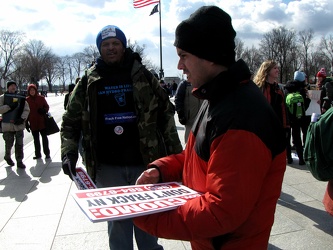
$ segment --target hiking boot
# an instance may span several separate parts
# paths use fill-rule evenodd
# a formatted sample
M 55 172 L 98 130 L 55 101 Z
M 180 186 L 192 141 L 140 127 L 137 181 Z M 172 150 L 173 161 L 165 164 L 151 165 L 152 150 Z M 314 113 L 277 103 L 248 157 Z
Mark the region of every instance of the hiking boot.
M 299 160 L 299 165 L 305 165 L 306 164 L 304 160 Z
M 4 157 L 4 159 L 7 163 L 9 166 L 14 166 L 15 164 L 11 158 L 9 157 Z
M 41 159 L 41 156 L 34 156 L 33 158 L 34 160 L 39 159 Z
M 293 162 L 293 160 L 294 159 L 291 158 L 287 159 L 287 163 L 290 164 L 294 163 Z
M 50 159 L 51 158 L 50 155 L 46 155 L 45 159 Z
M 17 168 L 25 169 L 26 168 L 25 164 L 21 162 L 22 163 L 18 163 L 17 166 Z

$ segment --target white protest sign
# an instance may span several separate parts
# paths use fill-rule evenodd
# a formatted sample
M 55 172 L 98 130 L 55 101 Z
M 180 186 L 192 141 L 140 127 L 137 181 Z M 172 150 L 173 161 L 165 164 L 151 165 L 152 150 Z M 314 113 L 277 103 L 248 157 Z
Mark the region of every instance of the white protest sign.
M 124 186 L 105 188 L 81 190 L 72 194 L 76 202 L 89 219 L 93 222 L 109 221 L 130 218 L 155 213 L 161 212 L 173 209 L 200 195 L 199 193 L 187 187 L 176 182 L 154 184 Z

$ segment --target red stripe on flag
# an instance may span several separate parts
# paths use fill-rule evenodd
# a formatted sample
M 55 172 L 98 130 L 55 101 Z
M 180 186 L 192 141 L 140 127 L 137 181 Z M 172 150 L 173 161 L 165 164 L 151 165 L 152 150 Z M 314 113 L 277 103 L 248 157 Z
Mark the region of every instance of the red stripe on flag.
M 134 8 L 139 8 L 147 6 L 152 4 L 159 3 L 159 0 L 133 0 L 133 4 Z

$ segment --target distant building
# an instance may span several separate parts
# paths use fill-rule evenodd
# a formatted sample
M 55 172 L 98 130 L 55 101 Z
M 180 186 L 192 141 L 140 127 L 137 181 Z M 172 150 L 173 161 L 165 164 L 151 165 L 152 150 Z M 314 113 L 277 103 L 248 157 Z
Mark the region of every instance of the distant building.
M 178 85 L 181 80 L 179 77 L 164 77 L 164 82 L 166 83 L 170 83 L 171 84 L 174 80 Z

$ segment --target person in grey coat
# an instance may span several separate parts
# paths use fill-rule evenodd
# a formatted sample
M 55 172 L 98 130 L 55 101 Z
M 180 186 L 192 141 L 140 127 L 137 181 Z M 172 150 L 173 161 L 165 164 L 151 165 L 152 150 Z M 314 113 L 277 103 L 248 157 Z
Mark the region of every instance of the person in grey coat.
M 0 96 L 0 114 L 2 114 L 2 126 L 3 138 L 5 142 L 5 154 L 4 159 L 10 167 L 16 165 L 11 158 L 11 150 L 14 145 L 15 140 L 15 156 L 17 163 L 17 168 L 27 168 L 23 162 L 24 155 L 23 150 L 23 146 L 24 130 L 26 126 L 25 123 L 30 111 L 29 105 L 26 101 L 24 96 L 17 95 L 17 85 L 15 81 L 7 81 L 7 90 L 4 94 Z
M 185 143 L 186 143 L 193 123 L 198 112 L 200 108 L 202 101 L 192 95 L 192 91 L 193 87 L 190 82 L 189 82 L 185 80 L 181 82 L 180 82 L 177 89 L 175 96 L 175 107 L 177 112 L 178 118 L 180 123 L 185 126 Z

